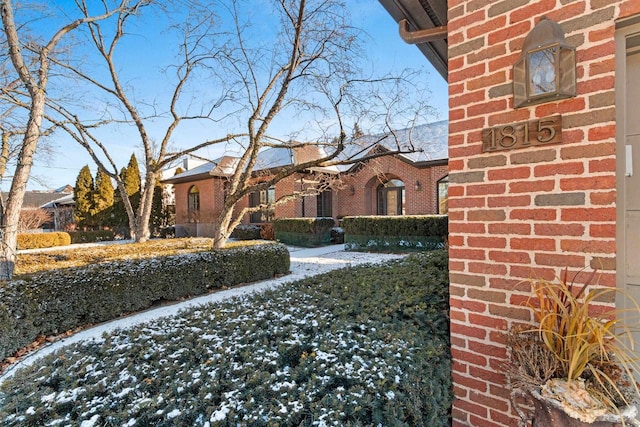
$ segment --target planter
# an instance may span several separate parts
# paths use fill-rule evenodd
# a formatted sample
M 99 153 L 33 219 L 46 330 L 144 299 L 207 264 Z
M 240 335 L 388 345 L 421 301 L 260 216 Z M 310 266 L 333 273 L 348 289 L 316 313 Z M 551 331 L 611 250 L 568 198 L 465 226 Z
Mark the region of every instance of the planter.
M 534 413 L 531 427 L 538 427 L 635 427 L 640 426 L 640 422 L 635 419 L 637 412 L 637 408 L 633 406 L 622 408 L 620 414 L 616 414 L 608 413 L 594 417 L 594 421 L 583 421 L 568 414 L 558 400 L 542 396 L 540 393 L 533 391 L 531 394 L 533 398 L 534 408 Z

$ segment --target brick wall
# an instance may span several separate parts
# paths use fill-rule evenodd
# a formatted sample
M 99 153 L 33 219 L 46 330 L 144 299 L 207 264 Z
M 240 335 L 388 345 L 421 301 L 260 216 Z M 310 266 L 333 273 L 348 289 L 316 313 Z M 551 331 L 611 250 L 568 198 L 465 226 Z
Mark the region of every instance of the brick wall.
M 448 165 L 437 165 L 426 167 L 416 167 L 394 157 L 389 156 L 377 159 L 361 169 L 356 173 L 345 178 L 344 184 L 345 188 L 337 193 L 334 205 L 334 216 L 369 215 L 375 215 L 377 211 L 376 191 L 382 180 L 399 179 L 405 183 L 405 214 L 409 215 L 426 214 L 437 214 L 437 182 L 448 174 Z M 420 182 L 420 189 L 416 190 L 416 182 Z M 350 187 L 353 187 L 355 191 L 351 194 Z
M 530 290 L 519 281 L 532 276 L 551 278 L 567 265 L 573 272 L 585 267 L 599 268 L 603 273 L 601 284 L 615 287 L 615 178 L 615 53 L 614 32 L 617 19 L 640 13 L 640 1 L 636 0 L 501 0 L 449 0 L 449 61 L 450 149 L 449 226 L 451 297 L 451 331 L 455 401 L 453 410 L 454 426 L 512 426 L 517 424 L 501 367 L 505 356 L 504 333 L 513 323 L 531 321 L 529 312 L 519 306 Z M 568 43 L 576 47 L 578 85 L 578 97 L 514 110 L 512 95 L 512 66 L 518 60 L 524 38 L 543 15 L 561 24 L 566 33 Z M 482 154 L 481 128 L 546 117 L 561 114 L 563 122 L 562 144 Z

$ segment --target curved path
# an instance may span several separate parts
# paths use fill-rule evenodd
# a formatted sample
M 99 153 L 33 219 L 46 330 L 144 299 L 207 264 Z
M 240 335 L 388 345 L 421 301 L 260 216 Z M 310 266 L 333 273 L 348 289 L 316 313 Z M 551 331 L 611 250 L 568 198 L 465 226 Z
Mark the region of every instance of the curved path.
M 40 358 L 70 344 L 85 340 L 102 337 L 103 333 L 108 333 L 120 329 L 130 328 L 162 317 L 175 316 L 180 310 L 191 307 L 224 300 L 235 296 L 258 292 L 308 277 L 341 268 L 370 263 L 378 263 L 393 259 L 401 258 L 405 255 L 356 252 L 344 252 L 344 245 L 331 245 L 325 247 L 308 249 L 289 247 L 291 263 L 291 273 L 279 278 L 267 280 L 212 293 L 176 303 L 147 310 L 95 326 L 81 331 L 73 335 L 48 344 L 29 354 L 19 361 L 5 370 L 0 376 L 0 383 L 11 377 L 16 370 L 22 367 L 30 365 Z

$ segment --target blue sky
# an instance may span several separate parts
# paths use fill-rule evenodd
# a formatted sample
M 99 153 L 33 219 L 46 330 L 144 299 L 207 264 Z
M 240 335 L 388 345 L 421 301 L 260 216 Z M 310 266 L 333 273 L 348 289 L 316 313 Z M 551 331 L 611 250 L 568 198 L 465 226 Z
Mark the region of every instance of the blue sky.
M 447 85 L 443 78 L 434 70 L 421 52 L 414 46 L 405 44 L 399 37 L 397 25 L 377 0 L 346 0 L 351 12 L 354 25 L 365 30 L 367 34 L 364 41 L 369 59 L 378 71 L 399 71 L 407 67 L 423 69 L 423 74 L 431 93 L 430 105 L 435 109 L 435 114 L 432 121 L 447 119 Z M 96 168 L 88 155 L 76 144 L 61 135 L 52 141 L 55 148 L 53 159 L 47 164 L 36 158 L 28 188 L 32 190 L 48 190 L 58 188 L 67 184 L 74 185 L 80 168 L 88 164 L 95 176 Z M 102 136 L 114 148 L 113 155 L 119 167 L 124 167 L 133 151 L 141 159 L 140 147 L 131 147 L 122 140 L 124 138 L 115 131 Z M 143 52 L 127 51 L 127 60 L 141 62 L 140 56 L 144 55 L 148 61 L 161 54 L 151 48 Z M 187 138 L 191 131 L 196 135 L 204 130 L 196 124 L 192 129 L 185 129 L 179 134 Z M 8 190 L 10 182 L 6 179 L 2 184 L 2 191 Z M 149 85 L 149 90 L 153 90 L 154 85 Z

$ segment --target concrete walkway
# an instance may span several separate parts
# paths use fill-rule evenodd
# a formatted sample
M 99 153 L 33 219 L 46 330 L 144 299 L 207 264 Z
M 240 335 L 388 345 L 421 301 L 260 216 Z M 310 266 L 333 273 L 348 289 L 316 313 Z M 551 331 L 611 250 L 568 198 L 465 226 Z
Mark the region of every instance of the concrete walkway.
M 164 317 L 174 316 L 184 309 L 210 303 L 222 301 L 233 297 L 262 291 L 301 279 L 333 270 L 346 267 L 370 263 L 378 263 L 393 259 L 401 258 L 405 255 L 355 252 L 344 252 L 344 245 L 331 245 L 325 247 L 306 249 L 308 248 L 289 247 L 291 266 L 291 274 L 278 278 L 253 283 L 248 285 L 215 292 L 170 305 L 154 308 L 92 327 L 81 331 L 71 336 L 43 346 L 8 368 L 0 377 L 0 383 L 13 375 L 17 369 L 30 365 L 42 357 L 70 344 L 101 337 L 105 333 L 110 333 L 120 329 L 126 329 Z

